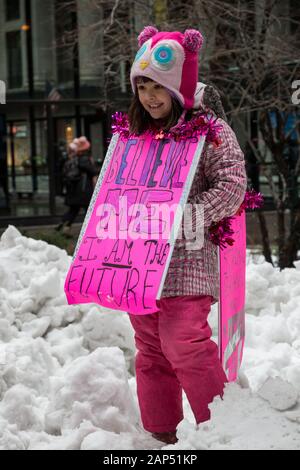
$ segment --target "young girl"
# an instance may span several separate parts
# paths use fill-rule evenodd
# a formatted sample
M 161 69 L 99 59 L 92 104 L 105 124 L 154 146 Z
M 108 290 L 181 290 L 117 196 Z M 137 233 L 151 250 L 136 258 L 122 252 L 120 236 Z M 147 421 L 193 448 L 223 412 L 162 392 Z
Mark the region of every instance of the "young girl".
M 227 380 L 219 359 L 217 346 L 211 339 L 212 332 L 207 321 L 211 306 L 219 300 L 218 248 L 208 239 L 208 230 L 212 223 L 235 214 L 244 199 L 247 184 L 244 157 L 233 131 L 224 119 L 218 119 L 221 129 L 219 135 L 219 145 L 205 144 L 187 202 L 204 206 L 204 247 L 199 250 L 188 250 L 185 238 L 177 239 L 170 263 L 161 298 L 157 302 L 159 310 L 155 314 L 141 315 L 128 315 L 135 332 L 135 341 L 138 352 L 135 361 L 138 397 L 143 427 L 157 439 L 167 443 L 176 443 L 176 427 L 183 418 L 182 399 L 182 389 L 186 393 L 197 423 L 211 419 L 208 404 L 212 402 L 215 396 L 222 395 Z M 150 129 L 161 131 L 179 130 L 187 120 L 191 120 L 208 109 L 201 103 L 202 86 L 197 87 L 198 65 L 198 51 L 202 44 L 202 35 L 196 30 L 187 30 L 184 34 L 177 32 L 158 32 L 154 27 L 146 27 L 139 37 L 139 49 L 131 70 L 131 82 L 134 96 L 128 115 L 131 133 L 140 134 Z
M 74 222 L 82 207 L 86 211 L 90 202 L 93 192 L 95 184 L 94 178 L 96 178 L 98 172 L 94 162 L 89 153 L 91 145 L 85 136 L 82 136 L 74 139 L 69 146 L 69 160 L 64 164 L 63 173 L 66 184 L 67 194 L 66 192 L 65 203 L 69 208 L 67 212 L 63 215 L 61 223 L 56 228 L 57 231 L 62 230 L 65 236 L 70 236 L 72 225 Z

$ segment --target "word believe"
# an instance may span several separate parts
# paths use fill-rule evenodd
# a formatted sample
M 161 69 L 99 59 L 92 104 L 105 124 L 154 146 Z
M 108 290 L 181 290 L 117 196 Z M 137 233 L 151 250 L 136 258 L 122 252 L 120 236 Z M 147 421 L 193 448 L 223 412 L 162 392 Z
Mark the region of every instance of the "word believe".
M 124 186 L 141 186 L 167 188 L 182 188 L 184 184 L 180 179 L 181 168 L 187 165 L 187 155 L 191 144 L 197 142 L 197 138 L 193 138 L 188 141 L 175 142 L 168 139 L 163 139 L 159 141 L 153 139 L 145 157 L 143 155 L 143 165 L 140 175 L 136 172 L 141 155 L 143 154 L 146 140 L 142 139 L 130 139 L 126 142 L 120 140 L 115 151 L 111 167 L 106 182 Z M 166 146 L 168 146 L 168 152 L 164 163 L 163 172 L 159 182 L 154 180 L 158 169 L 163 163 L 161 157 Z M 132 147 L 135 147 L 134 152 Z

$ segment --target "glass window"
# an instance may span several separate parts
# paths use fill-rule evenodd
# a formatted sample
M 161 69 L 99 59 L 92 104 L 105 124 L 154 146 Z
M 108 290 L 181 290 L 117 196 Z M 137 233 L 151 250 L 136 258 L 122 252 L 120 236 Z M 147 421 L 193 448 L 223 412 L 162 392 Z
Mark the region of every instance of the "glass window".
M 22 76 L 22 62 L 21 39 L 21 32 L 19 31 L 6 32 L 7 63 L 8 69 L 8 84 L 9 88 L 18 88 L 22 87 L 23 83 Z
M 72 2 L 67 3 L 62 1 L 55 1 L 55 14 L 56 36 L 56 41 L 57 49 L 56 47 L 57 67 L 57 78 L 60 83 L 64 83 L 73 80 L 74 72 L 73 66 L 74 50 L 74 42 L 76 39 L 74 36 L 74 26 L 72 23 Z
M 5 0 L 5 7 L 6 17 L 6 21 L 11 21 L 20 19 L 20 0 Z

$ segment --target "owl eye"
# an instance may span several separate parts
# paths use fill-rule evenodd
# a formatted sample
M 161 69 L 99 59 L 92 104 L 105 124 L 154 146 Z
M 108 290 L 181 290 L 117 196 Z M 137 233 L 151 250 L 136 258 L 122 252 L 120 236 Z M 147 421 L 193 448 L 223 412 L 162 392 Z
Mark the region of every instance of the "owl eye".
M 147 47 L 147 46 L 145 43 L 138 51 L 135 57 L 134 61 L 136 61 L 141 58 L 145 51 L 146 51 Z
M 154 49 L 151 56 L 151 59 L 154 65 L 162 70 L 169 70 L 174 65 L 175 61 L 175 56 L 174 51 L 172 47 L 168 45 L 160 45 L 160 46 Z

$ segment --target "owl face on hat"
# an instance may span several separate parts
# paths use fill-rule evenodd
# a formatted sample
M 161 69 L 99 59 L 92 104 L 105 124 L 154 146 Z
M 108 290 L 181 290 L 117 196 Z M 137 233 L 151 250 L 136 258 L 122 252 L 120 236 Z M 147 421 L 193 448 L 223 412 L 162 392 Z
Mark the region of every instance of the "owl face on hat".
M 139 45 L 141 46 L 137 53 L 132 66 L 130 76 L 132 88 L 134 93 L 136 92 L 135 79 L 139 76 L 147 77 L 159 83 L 171 91 L 178 99 L 185 109 L 189 109 L 193 107 L 198 74 L 198 51 L 202 45 L 203 39 L 200 32 L 193 30 L 188 30 L 183 34 L 179 32 L 158 32 L 156 28 L 150 27 L 146 27 L 139 37 Z

